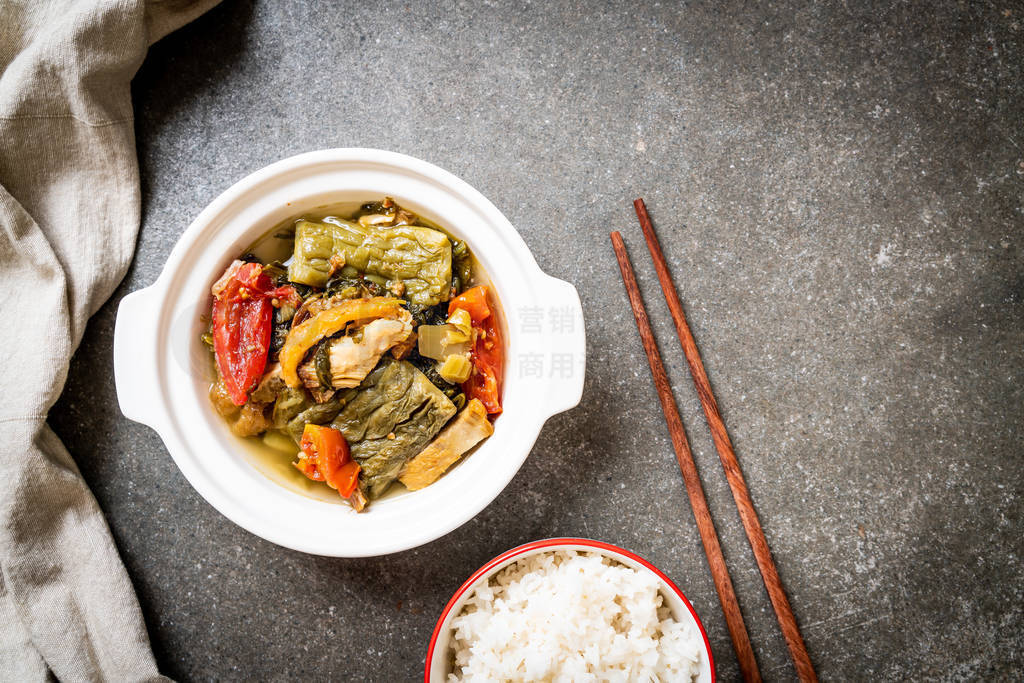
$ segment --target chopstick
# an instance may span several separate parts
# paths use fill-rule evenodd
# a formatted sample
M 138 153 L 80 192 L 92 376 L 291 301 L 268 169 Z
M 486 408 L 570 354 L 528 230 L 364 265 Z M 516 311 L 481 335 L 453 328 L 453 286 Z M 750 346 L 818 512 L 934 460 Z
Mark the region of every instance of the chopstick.
M 717 535 L 686 435 L 654 337 L 630 261 L 620 234 L 616 231 L 611 233 L 611 238 L 641 339 L 650 367 L 695 519 L 743 678 L 749 682 L 760 682 L 761 677 Z
M 666 300 L 717 450 L 736 504 L 741 520 L 799 677 L 804 683 L 817 681 L 817 677 L 783 586 L 720 412 L 693 336 L 688 326 L 682 306 L 643 200 L 638 198 L 633 203 Z

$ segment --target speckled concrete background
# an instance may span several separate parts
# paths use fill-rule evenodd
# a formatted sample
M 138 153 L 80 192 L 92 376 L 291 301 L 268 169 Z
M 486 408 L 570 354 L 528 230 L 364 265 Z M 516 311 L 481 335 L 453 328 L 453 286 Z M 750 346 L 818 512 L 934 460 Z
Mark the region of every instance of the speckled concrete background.
M 661 566 L 688 593 L 708 628 L 722 681 L 737 678 L 735 661 L 606 233 L 621 228 L 633 254 L 761 666 L 769 681 L 795 677 L 678 349 L 630 204 L 635 195 L 647 198 L 809 650 L 823 679 L 1008 679 L 1024 677 L 1024 586 L 1021 495 L 1024 446 L 1024 77 L 1024 9 L 1019 2 L 533 3 L 250 3 L 231 0 L 154 47 L 134 84 L 145 215 L 135 265 L 114 298 L 92 321 L 52 420 L 101 502 L 137 588 L 161 669 L 175 679 L 316 678 L 392 681 L 418 679 L 433 620 L 456 587 L 485 560 L 518 543 L 553 535 L 584 535 L 627 546 Z M 462 528 L 422 548 L 380 560 L 326 560 L 278 548 L 235 527 L 201 499 L 179 473 L 155 433 L 120 416 L 111 372 L 111 341 L 117 300 L 153 282 L 182 230 L 218 193 L 249 172 L 297 152 L 336 146 L 379 146 L 427 159 L 466 179 L 507 214 L 547 272 L 575 283 L 583 299 L 588 335 L 587 384 L 582 406 L 549 422 L 519 476 L 489 508 Z

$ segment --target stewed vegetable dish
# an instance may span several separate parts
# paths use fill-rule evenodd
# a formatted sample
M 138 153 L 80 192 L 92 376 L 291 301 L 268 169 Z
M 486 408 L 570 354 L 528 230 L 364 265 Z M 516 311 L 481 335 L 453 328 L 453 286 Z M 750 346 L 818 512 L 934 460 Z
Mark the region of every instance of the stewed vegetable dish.
M 264 260 L 250 252 L 233 262 L 212 287 L 213 302 L 206 341 L 213 349 L 217 378 L 210 391 L 211 402 L 236 435 L 271 441 L 301 475 L 332 489 L 358 512 L 398 482 L 413 491 L 430 485 L 493 430 L 492 421 L 502 412 L 501 391 L 505 354 L 496 300 L 464 243 L 386 198 L 363 205 L 354 215 L 301 218 L 274 236 L 287 247 L 284 260 Z

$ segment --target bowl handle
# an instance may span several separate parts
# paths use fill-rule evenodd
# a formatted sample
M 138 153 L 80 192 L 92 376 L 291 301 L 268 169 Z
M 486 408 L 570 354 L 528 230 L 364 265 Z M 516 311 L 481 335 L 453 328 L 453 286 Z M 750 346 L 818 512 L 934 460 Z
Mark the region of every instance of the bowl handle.
M 549 302 L 552 315 L 549 332 L 552 366 L 546 401 L 546 411 L 549 416 L 568 410 L 579 404 L 583 393 L 586 361 L 586 340 L 582 307 L 578 292 L 571 283 L 545 275 L 547 281 L 543 290 Z
M 113 345 L 114 373 L 117 397 L 121 411 L 128 418 L 157 430 L 160 424 L 160 387 L 157 370 L 155 333 L 159 311 L 153 302 L 152 287 L 127 294 L 119 304 L 115 325 Z

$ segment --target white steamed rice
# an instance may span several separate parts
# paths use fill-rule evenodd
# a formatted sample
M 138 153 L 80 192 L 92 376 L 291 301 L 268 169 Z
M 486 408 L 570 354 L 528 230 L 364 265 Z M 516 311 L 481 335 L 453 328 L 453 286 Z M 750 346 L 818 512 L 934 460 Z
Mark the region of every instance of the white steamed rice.
M 691 681 L 698 673 L 703 641 L 692 624 L 676 622 L 663 602 L 658 579 L 649 572 L 640 572 L 598 554 L 561 551 L 534 554 L 505 568 L 474 592 L 452 624 L 453 673 L 448 675 L 448 681 Z

